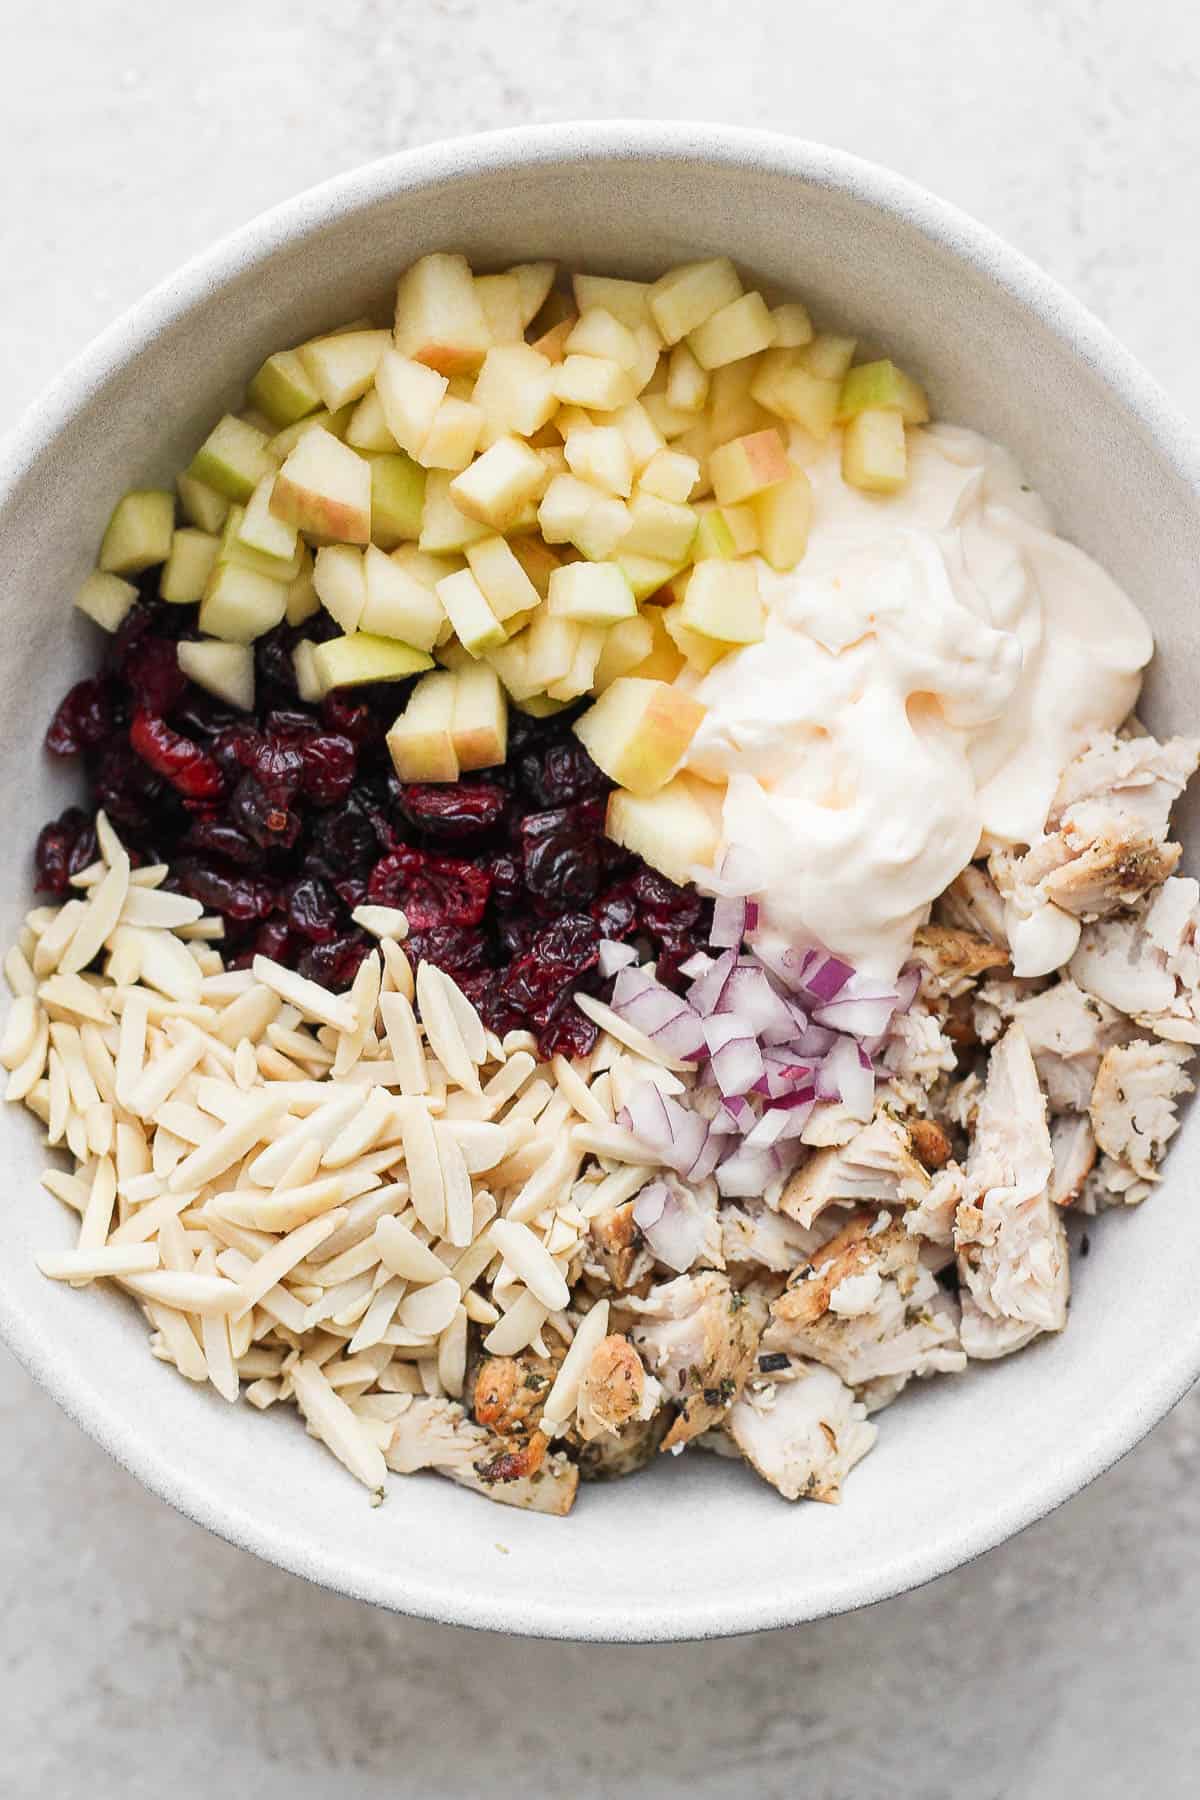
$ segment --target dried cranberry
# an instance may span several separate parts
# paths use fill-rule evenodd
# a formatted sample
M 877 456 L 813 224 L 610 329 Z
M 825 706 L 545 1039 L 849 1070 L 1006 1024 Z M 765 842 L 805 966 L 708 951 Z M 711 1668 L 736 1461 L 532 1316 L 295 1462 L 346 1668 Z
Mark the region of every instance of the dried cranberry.
M 597 1026 L 573 1001 L 573 996 L 565 995 L 559 1007 L 538 1032 L 539 1049 L 544 1058 L 559 1055 L 570 1057 L 586 1056 L 594 1047 L 598 1034 Z
M 327 696 L 322 704 L 322 717 L 327 730 L 348 737 L 357 745 L 362 746 L 376 742 L 382 737 L 384 729 L 368 704 L 363 699 L 353 699 L 343 692 L 335 691 Z
M 338 935 L 342 920 L 338 897 L 330 885 L 318 877 L 306 876 L 288 886 L 283 892 L 283 904 L 289 926 L 308 942 L 318 943 L 330 942 Z
M 303 771 L 303 792 L 317 806 L 330 806 L 343 799 L 351 789 L 356 771 L 356 752 L 354 742 L 342 733 L 317 732 L 303 739 L 299 747 Z
M 292 654 L 298 634 L 286 625 L 280 625 L 256 640 L 255 647 L 256 688 L 263 694 L 269 696 L 273 693 L 294 697 L 296 693 L 296 678 Z
M 208 908 L 239 921 L 265 918 L 277 909 L 278 898 L 274 885 L 265 880 L 244 874 L 225 874 L 203 864 L 186 858 L 177 862 L 173 871 L 174 880 L 180 892 L 200 901 Z
M 187 848 L 214 853 L 242 867 L 261 868 L 264 861 L 262 848 L 228 820 L 215 815 L 203 814 L 193 818 L 182 841 Z
M 230 821 L 264 849 L 291 848 L 298 838 L 301 826 L 300 817 L 265 789 L 254 774 L 246 773 L 239 782 L 229 800 Z
M 140 758 L 185 797 L 202 800 L 217 798 L 226 784 L 215 760 L 189 739 L 176 732 L 155 714 L 139 709 L 134 714 L 130 729 L 130 744 Z
M 290 963 L 295 946 L 295 941 L 285 920 L 269 919 L 260 926 L 254 937 L 252 954 L 265 956 L 284 964 Z
M 297 706 L 276 708 L 268 712 L 263 723 L 263 729 L 268 736 L 305 737 L 320 730 L 319 722 L 313 715 Z
M 348 796 L 344 805 L 319 817 L 314 823 L 310 867 L 314 860 L 318 865 L 315 872 L 334 877 L 361 875 L 365 880 L 379 857 L 381 849 L 390 848 L 390 843 L 382 843 L 377 829 L 375 811 L 361 791 L 356 789 Z
M 416 850 L 400 849 L 381 859 L 371 874 L 368 890 L 370 900 L 403 908 L 414 932 L 440 926 L 472 926 L 482 922 L 491 888 L 491 874 L 463 860 L 431 856 Z
M 535 956 L 548 962 L 557 962 L 569 965 L 575 978 L 597 965 L 600 933 L 596 923 L 585 914 L 566 914 L 538 932 L 531 947 Z
M 406 950 L 412 962 L 428 961 L 454 975 L 479 973 L 488 969 L 488 947 L 484 934 L 480 930 L 446 926 L 413 933 L 407 941 Z
M 131 647 L 125 659 L 123 671 L 137 708 L 161 716 L 170 713 L 187 691 L 189 684 L 186 676 L 179 667 L 176 642 L 147 632 Z
M 303 952 L 296 965 L 300 974 L 336 991 L 349 987 L 371 948 L 371 940 L 362 931 L 351 931 L 326 943 L 312 945 Z
M 193 685 L 172 710 L 172 720 L 176 727 L 194 736 L 215 737 L 220 733 L 244 731 L 246 727 L 245 715 Z
M 107 740 L 114 728 L 112 683 L 103 677 L 84 679 L 72 687 L 59 706 L 46 734 L 46 747 L 52 754 L 62 757 L 73 756 L 85 750 L 97 748 Z
M 399 784 L 396 803 L 403 817 L 416 828 L 441 838 L 457 841 L 476 836 L 494 827 L 502 817 L 507 798 L 504 788 L 490 783 L 473 785 L 460 782 L 452 784 Z
M 138 833 L 149 829 L 152 816 L 157 816 L 168 802 L 169 791 L 161 778 L 133 752 L 128 742 L 116 738 L 104 748 L 92 780 L 91 796 L 96 806 L 104 809 L 113 824 L 127 832 Z
M 702 901 L 695 889 L 680 887 L 653 869 L 643 866 L 634 878 L 633 891 L 638 904 L 639 922 L 654 932 L 670 931 L 679 932 L 693 927 L 700 917 Z
M 591 916 L 596 922 L 603 937 L 607 939 L 622 939 L 635 929 L 638 917 L 637 903 L 631 885 L 625 884 L 610 888 L 600 895 L 590 909 Z
M 524 883 L 531 896 L 549 907 L 564 910 L 586 906 L 594 899 L 602 879 L 602 856 L 593 820 L 586 819 L 584 806 L 527 815 L 520 825 Z
M 541 747 L 531 747 L 520 756 L 517 763 L 517 776 L 522 788 L 539 809 L 558 807 L 607 792 L 612 784 L 594 762 L 580 741 L 571 734 Z
M 266 796 L 274 805 L 286 809 L 301 785 L 305 767 L 301 750 L 281 737 L 246 734 L 236 741 L 235 752 L 240 766 L 254 776 Z
M 44 826 L 39 834 L 35 849 L 35 884 L 38 890 L 61 894 L 67 890 L 70 877 L 93 862 L 98 854 L 93 822 L 80 808 L 73 807 L 64 811 L 57 820 Z
M 498 907 L 512 907 L 521 897 L 523 890 L 523 879 L 521 867 L 511 855 L 501 854 L 490 859 L 487 866 L 492 880 L 492 897 Z

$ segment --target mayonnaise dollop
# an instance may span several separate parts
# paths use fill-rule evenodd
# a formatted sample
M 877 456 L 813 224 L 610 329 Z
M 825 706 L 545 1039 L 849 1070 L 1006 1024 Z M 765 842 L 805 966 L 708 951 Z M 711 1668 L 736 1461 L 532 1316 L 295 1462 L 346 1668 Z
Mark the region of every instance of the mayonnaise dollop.
M 704 779 L 726 782 L 724 846 L 744 851 L 760 878 L 760 935 L 821 944 L 884 981 L 895 976 L 930 905 L 980 849 L 1033 842 L 1040 836 L 1061 771 L 1096 729 L 1117 727 L 1133 709 L 1153 646 L 1149 629 L 1135 606 L 1095 562 L 1054 533 L 1047 508 L 1023 483 L 1009 454 L 973 432 L 940 426 L 910 434 L 908 484 L 896 496 L 870 497 L 842 481 L 838 441 L 803 460 L 814 490 L 813 522 L 806 556 L 796 570 L 780 576 L 760 562 L 761 589 L 768 614 L 764 641 L 724 658 L 695 688 L 707 710 L 686 765 Z

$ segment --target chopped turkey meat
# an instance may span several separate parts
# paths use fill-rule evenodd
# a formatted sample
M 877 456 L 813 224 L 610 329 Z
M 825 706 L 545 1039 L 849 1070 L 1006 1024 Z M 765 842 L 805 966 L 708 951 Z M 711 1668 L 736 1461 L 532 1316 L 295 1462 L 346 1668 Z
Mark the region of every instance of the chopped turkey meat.
M 1062 1220 L 1050 1197 L 1053 1162 L 1044 1098 L 1022 1024 L 1013 1023 L 991 1053 L 986 1086 L 964 1172 L 963 1197 L 956 1212 L 954 1234 L 963 1300 L 962 1343 L 969 1356 L 1001 1355 L 1042 1331 L 1057 1331 L 1065 1325 L 1069 1287 L 1068 1252 Z
M 919 929 L 914 938 L 913 959 L 922 969 L 922 991 L 931 998 L 954 998 L 971 991 L 978 976 L 992 969 L 1007 965 L 1009 958 L 1007 947 L 992 941 L 989 937 L 961 928 L 931 923 Z
M 866 1410 L 830 1369 L 812 1365 L 797 1372 L 798 1378 L 758 1392 L 748 1390 L 730 1412 L 725 1429 L 747 1462 L 788 1500 L 806 1498 L 835 1504 L 840 1498 L 841 1486 L 850 1470 L 872 1448 L 878 1429 L 866 1421 Z
M 1096 1161 L 1097 1144 L 1089 1116 L 1085 1112 L 1060 1114 L 1050 1120 L 1050 1135 L 1054 1166 L 1050 1194 L 1055 1204 L 1061 1207 L 1073 1206 L 1079 1199 Z
M 919 1247 L 898 1218 L 863 1208 L 838 1235 L 791 1275 L 787 1288 L 772 1304 L 770 1322 L 762 1340 L 762 1350 L 809 1358 L 833 1369 L 843 1381 L 855 1386 L 882 1378 L 960 1371 L 966 1364 L 958 1340 L 957 1307 L 920 1260 Z
M 946 1033 L 943 1017 L 932 1011 L 921 997 L 908 1011 L 894 1015 L 882 1060 L 882 1071 L 886 1086 L 882 1098 L 884 1105 L 890 1101 L 901 1112 L 919 1115 L 929 1112 L 931 1092 L 944 1077 L 954 1071 L 957 1061 L 956 1048 Z
M 1008 949 L 1005 927 L 1004 901 L 986 867 L 973 862 L 965 868 L 935 904 L 934 912 L 942 924 L 972 933 L 989 940 L 1007 953 Z
M 696 1275 L 686 1275 L 652 1288 L 644 1299 L 629 1297 L 622 1305 L 635 1315 L 629 1336 L 648 1367 L 661 1383 L 667 1400 L 677 1411 L 663 1444 L 665 1450 L 684 1444 L 722 1419 L 740 1392 L 751 1367 L 766 1318 L 766 1303 L 756 1290 L 734 1291 L 726 1277 L 712 1270 Z
M 605 1276 L 615 1289 L 624 1291 L 633 1288 L 652 1274 L 654 1265 L 634 1216 L 634 1201 L 630 1200 L 595 1216 L 590 1223 L 589 1263 Z
M 1097 1144 L 1115 1166 L 1106 1171 L 1110 1192 L 1123 1193 L 1127 1205 L 1142 1201 L 1158 1177 L 1158 1165 L 1179 1123 L 1175 1109 L 1178 1098 L 1195 1088 L 1185 1069 L 1194 1052 L 1189 1046 L 1142 1040 L 1109 1049 L 1102 1060 L 1092 1096 L 1090 1114 Z
M 871 1124 L 861 1128 L 848 1144 L 816 1151 L 788 1180 L 779 1199 L 780 1210 L 807 1228 L 826 1207 L 840 1200 L 889 1202 L 893 1204 L 918 1204 L 928 1190 L 929 1176 L 914 1153 L 907 1128 L 889 1112 L 879 1112 Z
M 659 1384 L 652 1381 L 652 1389 L 648 1396 L 646 1371 L 635 1349 L 628 1339 L 618 1334 L 611 1334 L 596 1347 L 581 1381 L 576 1413 L 577 1430 L 585 1442 L 605 1434 L 615 1436 L 631 1421 L 649 1416 L 655 1411 L 659 1393 Z
M 808 1227 L 758 1201 L 748 1199 L 723 1205 L 720 1211 L 723 1253 L 726 1263 L 751 1263 L 779 1273 L 788 1272 L 830 1237 L 832 1213 L 824 1213 L 820 1222 Z
M 1129 1035 L 1128 1021 L 1103 1000 L 1083 990 L 1073 979 L 1064 978 L 1038 992 L 1030 984 L 1017 981 L 987 983 L 980 991 L 975 1010 L 978 1033 L 983 1043 L 995 1042 L 1006 1023 L 1020 1022 L 1053 1112 L 1086 1111 L 1103 1052 Z
M 488 1429 L 468 1418 L 460 1404 L 440 1398 L 417 1396 L 396 1420 L 391 1444 L 384 1454 L 389 1468 L 402 1474 L 430 1468 L 488 1498 L 506 1504 L 561 1516 L 570 1511 L 578 1489 L 579 1471 L 562 1452 L 545 1455 L 545 1439 L 537 1432 L 523 1450 L 515 1451 Z
M 1070 966 L 1072 977 L 1089 993 L 1130 1015 L 1138 1024 L 1171 1041 L 1192 1044 L 1200 1043 L 1200 887 L 1194 879 L 1172 877 L 1145 903 L 1131 912 L 1086 926 Z
M 601 1481 L 620 1478 L 636 1472 L 653 1460 L 672 1421 L 670 1408 L 661 1406 L 647 1419 L 636 1418 L 623 1425 L 616 1434 L 603 1433 L 583 1444 L 579 1454 L 580 1477 L 586 1481 Z

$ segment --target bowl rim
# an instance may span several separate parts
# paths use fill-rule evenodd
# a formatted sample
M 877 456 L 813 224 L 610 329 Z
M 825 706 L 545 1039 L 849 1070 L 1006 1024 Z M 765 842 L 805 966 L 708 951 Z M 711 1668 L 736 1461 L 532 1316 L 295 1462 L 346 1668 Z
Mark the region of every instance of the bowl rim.
M 909 226 L 990 280 L 1031 313 L 1138 420 L 1153 449 L 1200 499 L 1200 440 L 1153 379 L 1095 316 L 1038 266 L 957 207 L 887 168 L 842 150 L 780 133 L 719 123 L 617 119 L 523 126 L 450 138 L 389 155 L 332 177 L 259 215 L 193 257 L 122 313 L 69 363 L 0 439 L 0 505 L 113 374 L 135 361 L 156 337 L 222 284 L 268 261 L 279 249 L 398 191 L 431 186 L 457 177 L 558 162 L 695 161 L 726 169 L 764 170 L 844 193 Z M 0 1283 L 0 1339 L 69 1417 L 142 1484 L 189 1518 L 239 1548 L 340 1593 L 437 1622 L 579 1641 L 681 1641 L 779 1628 L 866 1606 L 911 1589 L 974 1559 L 1064 1503 L 1123 1456 L 1178 1402 L 1200 1374 L 1200 1319 L 1161 1348 L 1143 1380 L 1059 1458 L 952 1540 L 931 1541 L 927 1551 L 810 1599 L 778 1592 L 729 1600 L 674 1599 L 640 1611 L 629 1632 L 598 1631 L 585 1612 L 532 1595 L 517 1614 L 443 1579 L 389 1569 L 386 1594 L 339 1567 L 334 1556 L 272 1536 L 231 1500 L 216 1500 L 204 1482 L 159 1455 L 150 1436 L 124 1424 L 105 1403 L 84 1405 L 73 1387 L 68 1358 Z

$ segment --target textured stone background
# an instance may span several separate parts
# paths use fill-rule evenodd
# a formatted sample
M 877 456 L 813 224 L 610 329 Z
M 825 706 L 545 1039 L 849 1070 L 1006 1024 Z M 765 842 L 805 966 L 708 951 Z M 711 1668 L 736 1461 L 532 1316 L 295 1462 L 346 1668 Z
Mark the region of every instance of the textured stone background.
M 511 1643 L 389 1617 L 311 1589 L 207 1537 L 146 1494 L 83 1438 L 0 1351 L 0 1425 L 6 1481 L 0 1554 L 0 1793 L 8 1800 L 194 1800 L 218 1781 L 265 1800 L 471 1795 L 516 1784 L 576 1795 L 805 1795 L 807 1800 L 1056 1800 L 1065 1793 L 1191 1795 L 1200 1745 L 1196 1472 L 1200 1395 L 1194 1395 L 1118 1468 L 1052 1518 L 970 1568 L 872 1612 L 773 1637 L 639 1651 Z M 3 209 L 0 213 L 0 429 L 90 335 L 181 260 L 255 212 L 328 174 L 396 148 L 476 128 L 584 115 L 712 117 L 793 131 L 879 159 L 952 198 L 1044 264 L 1105 319 L 1194 415 L 1200 408 L 1194 317 L 1200 274 L 1200 16 L 1187 0 L 927 0 L 889 1 L 708 0 L 699 7 L 533 0 L 210 0 L 202 7 L 119 0 L 4 0 Z

